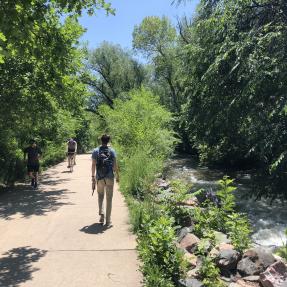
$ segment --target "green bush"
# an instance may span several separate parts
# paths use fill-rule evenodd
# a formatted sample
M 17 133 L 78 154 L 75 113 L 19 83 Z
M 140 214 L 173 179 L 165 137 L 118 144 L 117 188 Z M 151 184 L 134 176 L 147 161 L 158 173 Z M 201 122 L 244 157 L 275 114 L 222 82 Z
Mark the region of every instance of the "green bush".
M 202 265 L 201 266 L 199 272 L 199 276 L 202 278 L 204 286 L 209 287 L 222 287 L 226 286 L 220 281 L 220 272 L 218 268 L 216 266 L 212 258 L 208 257 L 203 257 Z
M 148 189 L 152 182 L 154 181 L 156 173 L 162 169 L 163 165 L 163 158 L 157 155 L 152 156 L 150 149 L 145 147 L 146 146 L 138 147 L 136 146 L 134 150 L 130 156 L 123 159 L 124 165 L 121 169 L 121 187 L 123 191 L 136 197 L 139 198 L 143 197 L 144 191 Z
M 145 227 L 139 234 L 138 241 L 138 248 L 140 257 L 143 263 L 142 271 L 145 276 L 145 280 L 146 286 L 162 286 L 156 284 L 154 273 L 151 274 L 149 270 L 153 269 L 161 272 L 157 272 L 159 283 L 164 279 L 175 284 L 176 284 L 183 274 L 184 272 L 183 255 L 177 248 L 175 244 L 176 236 L 174 226 L 174 221 L 170 216 L 163 215 L 156 219 L 149 218 L 151 216 L 146 216 L 143 223 Z
M 146 89 L 141 89 L 130 92 L 124 99 L 115 99 L 113 109 L 106 105 L 102 105 L 99 110 L 100 116 L 96 118 L 96 124 L 101 132 L 105 131 L 111 134 L 113 140 L 113 144 L 117 151 L 121 170 L 121 190 L 136 197 L 143 197 L 144 192 L 154 179 L 156 174 L 162 170 L 164 161 L 172 152 L 176 141 L 171 127 L 172 115 L 166 109 L 159 104 L 159 99 Z
M 214 203 L 208 200 L 204 202 L 203 207 L 198 207 L 194 209 L 193 214 L 194 219 L 196 222 L 194 229 L 194 232 L 197 236 L 202 237 L 209 233 L 213 230 L 220 231 L 228 234 L 234 246 L 240 252 L 249 247 L 250 241 L 250 235 L 251 231 L 250 229 L 250 225 L 246 216 L 235 211 L 235 198 L 233 193 L 235 189 L 232 185 L 233 181 L 227 177 L 225 177 L 219 181 L 220 189 L 216 194 L 220 201 L 220 205 L 218 206 Z
M 175 180 L 171 182 L 171 187 L 172 193 L 167 196 L 164 196 L 162 202 L 163 205 L 165 210 L 169 215 L 175 219 L 175 224 L 180 226 L 189 225 L 190 220 L 191 216 L 191 210 L 181 205 L 185 202 L 185 201 L 189 199 L 192 195 L 189 194 L 189 188 L 187 184 L 180 180 Z M 163 191 L 163 196 L 164 194 L 167 191 Z

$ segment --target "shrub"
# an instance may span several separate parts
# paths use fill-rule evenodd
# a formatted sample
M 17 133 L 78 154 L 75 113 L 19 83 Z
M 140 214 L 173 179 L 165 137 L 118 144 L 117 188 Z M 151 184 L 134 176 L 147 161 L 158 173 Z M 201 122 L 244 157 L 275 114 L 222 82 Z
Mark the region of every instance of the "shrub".
M 248 247 L 250 243 L 250 225 L 247 218 L 242 214 L 235 212 L 235 198 L 233 192 L 235 189 L 232 185 L 233 181 L 227 177 L 225 177 L 219 181 L 220 188 L 216 195 L 219 197 L 220 203 L 220 208 L 214 203 L 208 200 L 203 203 L 203 208 L 199 207 L 194 209 L 193 217 L 196 222 L 194 232 L 197 236 L 201 237 L 205 236 L 206 233 L 210 233 L 211 230 L 215 230 L 223 232 L 228 234 L 233 244 L 238 251 L 242 251 Z
M 192 196 L 194 196 L 189 194 L 189 187 L 187 184 L 180 180 L 175 180 L 171 182 L 171 187 L 172 193 L 167 196 L 163 197 L 163 199 L 162 203 L 166 212 L 172 217 L 175 219 L 175 224 L 183 226 L 190 221 L 191 215 L 191 210 L 181 205 L 184 202 Z M 165 192 L 167 191 L 163 191 L 163 195 Z
M 199 276 L 202 278 L 204 286 L 209 287 L 222 287 L 226 286 L 220 281 L 220 272 L 218 268 L 216 266 L 212 258 L 208 257 L 203 257 L 202 265 L 201 266 L 199 272 Z
M 175 230 L 173 226 L 175 221 L 170 217 L 163 214 L 158 219 L 153 219 L 149 216 L 145 216 L 144 223 L 145 228 L 139 233 L 138 244 L 139 255 L 143 262 L 142 271 L 145 277 L 146 286 L 161 286 L 156 284 L 154 273 L 150 274 L 151 269 L 157 270 L 156 272 L 160 285 L 163 278 L 169 282 L 177 283 L 184 271 L 183 259 L 183 255 L 177 248 L 175 244 L 176 238 Z

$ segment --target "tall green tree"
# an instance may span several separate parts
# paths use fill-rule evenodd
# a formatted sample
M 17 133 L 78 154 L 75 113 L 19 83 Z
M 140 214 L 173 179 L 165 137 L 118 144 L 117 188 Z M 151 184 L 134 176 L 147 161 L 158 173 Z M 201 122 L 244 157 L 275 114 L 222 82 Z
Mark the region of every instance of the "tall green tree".
M 287 5 L 285 1 L 262 0 L 255 1 L 249 0 L 223 1 L 202 1 L 198 11 L 198 15 L 188 29 L 189 41 L 182 43 L 182 52 L 183 73 L 181 77 L 186 88 L 187 101 L 184 107 L 184 120 L 186 124 L 190 140 L 198 148 L 202 161 L 237 165 L 243 162 L 253 161 L 268 182 L 263 184 L 258 190 L 259 195 L 287 197 L 284 187 L 286 183 L 286 175 L 285 171 L 287 166 L 286 149 L 287 132 L 286 109 L 287 100 L 286 93 L 286 35 L 286 11 Z M 210 9 L 206 10 L 207 4 Z
M 133 46 L 135 50 L 144 54 L 154 66 L 154 79 L 163 86 L 165 87 L 161 96 L 162 102 L 168 106 L 173 112 L 179 112 L 181 103 L 182 102 L 181 95 L 182 90 L 177 80 L 177 72 L 178 68 L 177 61 L 178 56 L 176 46 L 177 34 L 176 30 L 172 25 L 167 17 L 163 17 L 149 16 L 144 19 L 141 24 L 135 27 L 133 33 Z
M 92 93 L 90 104 L 90 109 L 95 110 L 102 103 L 106 103 L 112 107 L 115 99 L 119 97 L 123 93 L 140 87 L 146 81 L 146 72 L 143 66 L 136 60 L 132 57 L 131 53 L 122 49 L 119 45 L 115 45 L 104 41 L 99 47 L 89 52 L 86 64 L 87 72 L 82 78 L 84 83 L 88 84 Z
M 82 53 L 77 47 L 79 38 L 85 30 L 78 23 L 77 18 L 81 13 L 82 9 L 87 9 L 90 14 L 100 7 L 110 10 L 110 6 L 103 1 L 39 1 L 1 1 L 0 6 L 0 104 L 0 167 L 1 179 L 7 182 L 12 182 L 18 177 L 23 175 L 22 149 L 27 142 L 29 138 L 37 136 L 42 146 L 45 150 L 46 159 L 56 157 L 62 152 L 63 143 L 67 137 L 75 135 L 80 126 L 78 119 L 84 119 L 83 109 L 85 102 L 86 88 L 79 78 L 79 72 L 82 68 Z M 67 16 L 64 23 L 61 18 L 63 13 Z

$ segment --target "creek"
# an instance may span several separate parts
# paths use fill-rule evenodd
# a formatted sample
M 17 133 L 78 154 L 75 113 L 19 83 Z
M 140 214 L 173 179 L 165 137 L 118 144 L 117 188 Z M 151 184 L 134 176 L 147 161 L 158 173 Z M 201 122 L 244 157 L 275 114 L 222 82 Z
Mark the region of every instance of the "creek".
M 248 172 L 238 172 L 228 172 L 227 175 L 234 179 L 234 183 L 237 188 L 235 192 L 237 207 L 238 212 L 246 213 L 250 221 L 252 228 L 252 239 L 255 244 L 266 247 L 275 248 L 284 244 L 287 240 L 284 234 L 284 232 L 287 227 L 287 205 L 278 200 L 273 201 L 272 206 L 270 200 L 264 199 L 256 200 L 252 197 L 251 176 Z M 218 187 L 218 181 L 227 173 L 221 170 L 211 169 L 203 166 L 199 166 L 196 160 L 187 156 L 176 156 L 168 161 L 165 173 L 166 179 L 170 180 L 179 179 L 192 184 L 192 190 L 196 191 L 201 188 L 207 191 L 216 191 Z

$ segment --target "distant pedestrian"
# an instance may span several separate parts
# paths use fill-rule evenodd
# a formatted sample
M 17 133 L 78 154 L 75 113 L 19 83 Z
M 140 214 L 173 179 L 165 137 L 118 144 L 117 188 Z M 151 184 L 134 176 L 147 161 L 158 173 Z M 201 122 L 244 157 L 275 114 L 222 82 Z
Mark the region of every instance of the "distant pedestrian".
M 73 160 L 73 164 L 76 165 L 76 161 L 77 147 L 77 142 L 72 138 L 71 137 L 67 143 L 67 147 L 68 163 L 68 167 L 69 169 L 72 163 L 72 159 Z
M 38 184 L 38 176 L 40 165 L 39 161 L 40 157 L 42 154 L 41 150 L 37 145 L 36 141 L 33 139 L 31 140 L 30 141 L 30 146 L 24 149 L 24 159 L 26 162 L 26 157 L 28 154 L 27 164 L 27 168 L 28 174 L 31 180 L 31 186 L 35 188 L 37 188 Z
M 107 227 L 111 226 L 111 221 L 112 201 L 113 195 L 114 181 L 115 175 L 117 183 L 119 180 L 119 172 L 116 159 L 116 152 L 108 145 L 110 141 L 110 135 L 104 134 L 101 138 L 101 145 L 94 150 L 92 154 L 92 182 L 97 185 L 98 199 L 99 213 L 100 217 L 99 221 L 102 225 L 106 218 L 106 223 Z M 106 214 L 104 214 L 103 202 L 106 194 Z M 96 171 L 96 176 L 94 175 Z

